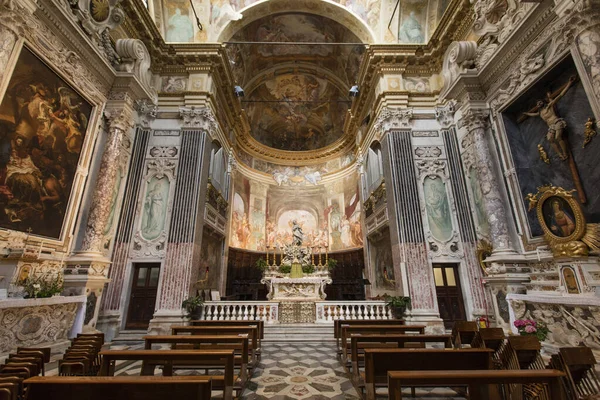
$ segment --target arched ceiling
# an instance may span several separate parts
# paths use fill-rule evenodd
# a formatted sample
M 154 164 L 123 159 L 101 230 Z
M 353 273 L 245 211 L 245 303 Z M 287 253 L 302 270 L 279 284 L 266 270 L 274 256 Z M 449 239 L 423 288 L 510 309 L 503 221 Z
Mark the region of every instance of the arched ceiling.
M 351 31 L 342 25 L 326 17 L 302 13 L 282 13 L 264 17 L 247 25 L 234 35 L 226 45 L 232 69 L 237 83 L 245 89 L 246 95 L 241 101 L 250 125 L 250 135 L 260 144 L 277 150 L 296 151 L 314 151 L 333 144 L 343 136 L 344 119 L 352 101 L 348 96 L 348 90 L 355 80 L 365 47 Z

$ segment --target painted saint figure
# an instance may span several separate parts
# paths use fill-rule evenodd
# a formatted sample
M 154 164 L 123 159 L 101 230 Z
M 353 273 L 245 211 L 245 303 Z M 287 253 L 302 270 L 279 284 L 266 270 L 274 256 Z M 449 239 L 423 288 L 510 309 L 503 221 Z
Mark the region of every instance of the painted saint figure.
M 167 42 L 190 42 L 194 36 L 194 31 L 192 22 L 187 15 L 182 15 L 180 7 L 175 9 L 175 14 L 169 18 L 168 22 L 167 37 Z
M 161 227 L 161 220 L 164 201 L 161 191 L 160 183 L 156 183 L 150 192 L 146 196 L 145 204 L 147 216 L 145 227 L 143 228 L 143 232 L 148 235 L 154 235 Z
M 550 228 L 553 233 L 558 236 L 563 237 L 567 237 L 571 235 L 574 231 L 576 226 L 575 225 L 574 218 L 568 212 L 564 210 L 559 200 L 555 200 L 551 202 L 552 210 L 550 216 Z
M 547 94 L 547 103 L 542 100 L 539 100 L 536 105 L 536 111 L 523 113 L 523 115 L 531 117 L 539 116 L 548 126 L 547 139 L 561 160 L 567 160 L 569 157 L 569 150 L 563 135 L 567 124 L 565 120 L 559 117 L 555 109 L 555 105 L 559 99 L 563 97 L 575 81 L 576 79 L 574 76 L 569 79 L 567 83 L 558 95 L 552 97 L 550 93 Z
M 402 23 L 399 28 L 398 35 L 400 42 L 405 43 L 423 43 L 424 39 L 422 31 L 422 27 L 415 15 L 415 11 L 411 11 L 409 15 Z

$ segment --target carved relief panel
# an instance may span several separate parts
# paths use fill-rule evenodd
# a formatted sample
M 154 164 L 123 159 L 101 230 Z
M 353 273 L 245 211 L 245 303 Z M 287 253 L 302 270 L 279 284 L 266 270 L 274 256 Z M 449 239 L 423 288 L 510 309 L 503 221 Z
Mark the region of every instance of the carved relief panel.
M 166 242 L 168 237 L 169 223 L 173 205 L 176 173 L 178 162 L 179 146 L 151 144 L 148 149 L 144 178 L 141 190 L 136 213 L 136 227 L 133 242 L 132 258 L 164 258 L 166 251 Z
M 452 200 L 447 163 L 443 146 L 439 145 L 419 145 L 414 148 L 415 161 L 419 180 L 421 208 L 429 257 L 433 259 L 442 257 L 463 258 L 462 251 L 459 245 L 460 241 L 455 214 L 455 208 Z

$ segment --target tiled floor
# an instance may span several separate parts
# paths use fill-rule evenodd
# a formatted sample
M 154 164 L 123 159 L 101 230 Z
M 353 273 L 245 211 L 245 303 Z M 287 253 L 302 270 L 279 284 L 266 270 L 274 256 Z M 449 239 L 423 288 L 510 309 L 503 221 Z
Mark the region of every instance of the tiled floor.
M 242 394 L 242 398 L 250 400 L 322 400 L 333 399 L 337 400 L 352 399 L 359 399 L 358 394 L 354 388 L 336 357 L 336 351 L 334 343 L 264 343 L 262 358 L 250 382 Z

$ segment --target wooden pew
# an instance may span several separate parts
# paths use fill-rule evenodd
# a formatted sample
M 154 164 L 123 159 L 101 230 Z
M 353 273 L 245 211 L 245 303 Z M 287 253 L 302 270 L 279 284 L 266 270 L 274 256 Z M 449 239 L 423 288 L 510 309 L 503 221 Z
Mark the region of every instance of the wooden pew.
M 358 352 L 367 348 L 371 348 L 384 347 L 389 348 L 392 346 L 384 346 L 387 344 L 393 344 L 395 348 L 405 348 L 407 343 L 423 344 L 430 343 L 437 343 L 442 345 L 446 348 L 452 348 L 451 335 L 415 335 L 393 334 L 386 334 L 382 335 L 376 334 L 350 334 L 351 349 L 350 356 L 353 377 L 358 380 L 359 376 L 359 357 L 362 355 Z
M 224 391 L 224 399 L 231 399 L 236 379 L 234 371 L 234 350 L 222 350 L 130 350 L 102 351 L 103 362 L 99 374 L 102 376 L 112 376 L 114 373 L 114 363 L 118 360 L 129 360 L 142 361 L 142 365 L 141 376 L 153 376 L 156 366 L 163 366 L 163 376 L 172 376 L 174 368 L 184 368 L 207 367 L 225 370 L 223 375 L 211 375 L 213 389 Z
M 258 344 L 259 331 L 257 326 L 252 327 L 250 326 L 178 326 L 174 325 L 171 327 L 172 335 L 179 335 L 183 334 L 196 335 L 234 335 L 247 334 L 250 340 L 249 349 L 251 356 L 251 363 L 253 364 L 257 362 L 256 353 L 259 347 Z
M 405 334 L 409 333 L 420 334 L 424 334 L 425 326 L 421 325 L 371 325 L 355 326 L 351 325 L 349 326 L 341 326 L 341 345 L 342 355 L 347 354 L 350 350 L 350 346 L 349 335 L 354 334 Z
M 172 399 L 211 400 L 211 377 L 195 376 L 158 377 L 153 376 L 133 377 L 118 376 L 116 377 L 35 377 L 24 381 L 28 386 L 28 400 L 60 400 L 75 399 L 98 400 L 157 400 Z
M 190 320 L 190 326 L 231 326 L 235 327 L 240 326 L 258 327 L 258 331 L 257 348 L 255 352 L 259 360 L 260 358 L 260 353 L 262 346 L 262 341 L 264 338 L 264 321 L 260 320 L 227 320 L 223 321 L 217 320 Z
M 365 362 L 364 383 L 367 400 L 375 400 L 375 386 L 387 386 L 388 371 L 411 371 L 471 369 L 476 370 L 487 370 L 491 368 L 491 350 L 486 349 L 381 349 L 365 349 Z
M 455 348 L 460 348 L 467 344 L 469 347 L 475 338 L 479 328 L 477 321 L 456 321 L 454 325 L 452 330 L 453 342 Z
M 351 320 L 340 319 L 338 320 L 334 320 L 334 337 L 336 340 L 336 344 L 338 348 L 340 347 L 341 331 L 342 326 L 347 326 L 354 325 L 352 326 L 369 325 L 404 325 L 406 321 L 397 319 L 375 320 L 369 320 L 365 319 Z
M 389 371 L 388 376 L 389 400 L 402 400 L 401 386 L 451 386 L 449 387 L 467 385 L 470 400 L 501 400 L 502 396 L 486 387 L 491 384 L 527 384 L 532 383 L 547 384 L 549 388 L 549 395 L 551 400 L 564 400 L 560 385 L 560 379 L 565 374 L 559 371 L 546 369 L 548 370 L 529 370 L 525 371 L 513 370 L 465 370 L 443 371 L 439 370 L 425 371 Z
M 586 346 L 559 348 L 559 353 L 552 355 L 549 367 L 555 369 L 562 371 L 566 374 L 561 380 L 564 393 L 568 399 L 585 399 L 600 395 L 600 382 L 595 371 L 596 364 L 596 360 L 590 348 Z
M 240 376 L 243 377 L 243 383 L 248 378 L 249 350 L 249 340 L 246 334 L 240 336 L 226 335 L 209 336 L 207 335 L 148 335 L 143 337 L 146 350 L 151 350 L 153 345 L 169 344 L 173 346 L 182 345 L 190 345 L 195 350 L 210 350 L 233 349 L 237 355 L 234 360 L 234 365 L 240 367 Z

